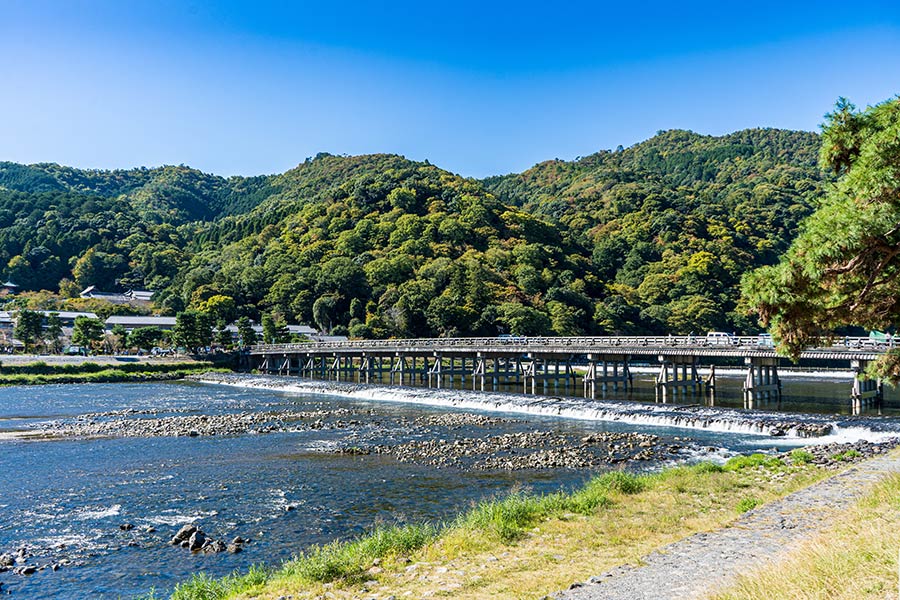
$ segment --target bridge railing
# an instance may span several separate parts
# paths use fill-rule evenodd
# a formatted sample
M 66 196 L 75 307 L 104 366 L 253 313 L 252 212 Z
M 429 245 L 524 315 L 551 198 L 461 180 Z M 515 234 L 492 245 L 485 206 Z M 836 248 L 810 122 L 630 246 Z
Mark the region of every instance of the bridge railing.
M 592 349 L 655 347 L 664 348 L 692 347 L 701 348 L 753 348 L 763 350 L 773 350 L 771 338 L 767 336 L 678 336 L 669 335 L 665 336 L 592 336 L 570 337 L 540 337 L 512 336 L 457 338 L 426 338 L 371 340 L 358 340 L 255 345 L 251 349 L 255 352 L 285 352 L 311 350 L 381 350 L 442 349 L 511 348 L 526 350 L 554 349 L 571 347 L 579 350 Z M 894 338 L 876 339 L 868 337 L 839 337 L 832 340 L 830 345 L 825 344 L 809 349 L 838 350 L 859 349 L 882 350 L 894 347 Z

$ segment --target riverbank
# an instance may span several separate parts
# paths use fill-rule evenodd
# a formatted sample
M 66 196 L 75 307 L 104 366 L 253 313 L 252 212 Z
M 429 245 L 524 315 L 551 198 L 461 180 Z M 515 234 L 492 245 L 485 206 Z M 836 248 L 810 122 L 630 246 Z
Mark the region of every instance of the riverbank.
M 353 541 L 309 548 L 276 570 L 256 569 L 218 581 L 201 575 L 177 587 L 172 599 L 187 600 L 202 598 L 387 598 L 443 596 L 466 599 L 489 597 L 543 597 L 623 563 L 637 563 L 651 551 L 697 533 L 715 531 L 741 519 L 754 519 L 753 509 L 806 488 L 815 496 L 817 487 L 807 488 L 866 456 L 861 451 L 845 449 L 828 455 L 820 445 L 807 451 L 795 451 L 778 456 L 759 455 L 735 457 L 723 466 L 708 463 L 670 468 L 655 474 L 636 475 L 618 471 L 601 475 L 574 492 L 543 495 L 521 493 L 476 505 L 453 521 L 442 524 L 384 527 Z M 892 446 L 867 447 L 867 453 L 880 454 Z M 851 486 L 859 482 L 843 475 L 835 480 Z
M 897 501 L 900 490 L 900 453 L 896 450 L 887 455 L 863 462 L 826 480 L 749 512 L 729 527 L 689 537 L 642 557 L 639 565 L 624 565 L 605 572 L 554 596 L 558 600 L 616 600 L 623 598 L 638 600 L 673 600 L 700 598 L 759 600 L 807 598 L 884 598 L 896 585 L 898 531 L 900 511 Z
M 173 362 L 148 362 L 142 361 L 113 363 L 85 361 L 81 362 L 66 362 L 49 364 L 42 361 L 28 363 L 0 366 L 0 386 L 84 383 L 103 383 L 145 381 L 161 381 L 182 379 L 188 376 L 208 372 L 228 373 L 231 369 L 218 369 L 214 363 L 195 361 Z
M 762 569 L 758 564 L 739 576 L 731 586 L 715 594 L 711 600 L 789 600 L 810 597 L 810 591 L 822 591 L 820 596 L 844 600 L 892 598 L 897 586 L 897 550 L 900 545 L 900 474 L 895 472 L 880 481 L 852 507 L 841 515 L 840 521 L 834 527 L 811 536 L 776 564 L 768 564 Z

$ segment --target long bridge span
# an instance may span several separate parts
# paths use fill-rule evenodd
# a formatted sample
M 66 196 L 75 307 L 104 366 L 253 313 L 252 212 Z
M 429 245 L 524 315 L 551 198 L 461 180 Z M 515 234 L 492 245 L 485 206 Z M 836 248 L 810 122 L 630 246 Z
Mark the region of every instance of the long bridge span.
M 396 385 L 424 385 L 437 388 L 459 385 L 481 391 L 498 389 L 500 385 L 515 386 L 525 393 L 547 392 L 550 385 L 582 388 L 586 398 L 595 398 L 610 388 L 626 390 L 632 386 L 631 366 L 634 361 L 657 363 L 656 400 L 665 403 L 678 394 L 705 392 L 715 399 L 715 361 L 728 360 L 742 362 L 747 370 L 743 386 L 744 406 L 752 409 L 761 401 L 781 401 L 782 383 L 778 369 L 789 361 L 776 353 L 768 336 L 725 336 L 712 339 L 702 336 L 500 337 L 487 338 L 436 338 L 344 341 L 257 345 L 249 350 L 250 367 L 264 373 L 369 383 L 376 381 Z M 880 403 L 883 397 L 882 381 L 866 377 L 866 367 L 893 345 L 868 338 L 845 337 L 828 344 L 802 351 L 798 364 L 822 364 L 854 371 L 855 377 L 848 394 L 854 414 L 864 407 Z M 710 364 L 710 374 L 702 379 L 697 370 L 704 361 Z

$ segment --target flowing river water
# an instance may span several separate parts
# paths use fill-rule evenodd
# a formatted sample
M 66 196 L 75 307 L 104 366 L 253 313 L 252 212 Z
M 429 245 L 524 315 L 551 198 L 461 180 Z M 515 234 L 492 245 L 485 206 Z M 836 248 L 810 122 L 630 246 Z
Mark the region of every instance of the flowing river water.
M 645 417 L 657 406 L 612 399 L 608 410 L 586 400 L 556 401 L 501 394 L 482 396 L 459 392 L 432 393 L 421 389 L 395 396 L 348 385 L 324 396 L 321 389 L 282 391 L 283 378 L 255 378 L 254 388 L 192 382 L 11 387 L 0 389 L 0 554 L 13 554 L 25 547 L 25 563 L 48 567 L 29 576 L 0 572 L 0 591 L 21 598 L 127 598 L 154 590 L 163 598 L 178 582 L 201 570 L 217 577 L 257 563 L 277 564 L 312 544 L 351 538 L 380 523 L 433 521 L 449 518 L 478 500 L 524 488 L 539 492 L 574 487 L 598 471 L 610 468 L 648 469 L 672 462 L 705 458 L 722 460 L 731 453 L 792 447 L 808 441 L 754 426 L 717 426 L 719 414 L 730 424 L 768 419 L 840 424 L 829 436 L 883 436 L 899 429 L 900 397 L 891 389 L 882 407 L 858 418 L 845 417 L 849 380 L 802 378 L 785 385 L 790 394 L 780 409 L 821 413 L 807 416 L 689 407 L 702 417 L 691 421 L 676 413 Z M 586 468 L 479 469 L 405 462 L 388 453 L 341 453 L 337 448 L 475 439 L 537 431 L 574 438 L 618 432 L 641 432 L 658 436 L 657 445 L 678 451 L 639 460 Z M 62 423 L 94 423 L 117 418 L 152 419 L 286 412 L 296 415 L 295 420 L 268 433 L 238 432 L 230 435 L 21 437 L 20 432 L 47 431 Z M 209 535 L 227 542 L 237 535 L 251 540 L 241 553 L 192 553 L 167 542 L 185 523 L 197 523 Z M 739 404 L 739 377 L 720 377 L 721 404 Z M 503 418 L 443 420 L 440 416 L 474 413 Z M 643 400 L 648 376 L 639 376 L 635 399 Z M 227 383 L 245 385 L 248 380 L 232 379 Z M 618 405 L 626 418 L 614 418 Z

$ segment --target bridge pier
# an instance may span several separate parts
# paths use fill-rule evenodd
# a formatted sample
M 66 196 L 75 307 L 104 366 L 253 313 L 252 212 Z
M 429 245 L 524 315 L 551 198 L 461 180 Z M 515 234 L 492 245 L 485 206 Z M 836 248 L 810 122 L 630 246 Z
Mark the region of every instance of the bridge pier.
M 881 407 L 883 399 L 883 383 L 881 379 L 874 379 L 867 376 L 866 371 L 869 361 L 861 360 L 855 360 L 851 362 L 851 367 L 854 373 L 854 378 L 851 393 L 851 413 L 855 416 L 861 414 L 864 409 L 874 406 Z
M 439 389 L 442 387 L 443 381 L 443 370 L 442 372 L 443 362 L 441 356 L 436 354 L 434 363 L 430 369 L 428 369 L 428 387 L 435 387 Z M 436 381 L 436 385 L 432 385 L 432 378 L 434 377 Z M 426 359 L 426 366 L 427 364 L 427 357 Z
M 399 375 L 399 385 L 402 386 L 405 384 L 405 379 L 407 371 L 407 361 L 405 356 L 399 353 L 392 359 L 392 363 L 390 375 L 390 384 L 394 386 L 395 380 L 395 375 Z
M 244 352 L 248 368 L 264 373 L 339 380 L 356 378 L 360 382 L 399 385 L 411 384 L 442 388 L 447 386 L 524 392 L 528 394 L 561 392 L 579 383 L 572 369 L 573 360 L 588 367 L 581 381 L 584 397 L 595 398 L 610 390 L 633 389 L 629 362 L 635 357 L 646 359 L 659 358 L 660 368 L 655 387 L 657 401 L 669 402 L 680 393 L 686 396 L 689 388 L 695 393 L 704 388 L 709 395 L 708 405 L 716 405 L 715 370 L 703 381 L 697 375 L 698 359 L 744 359 L 747 367 L 743 388 L 744 407 L 755 408 L 761 401 L 782 399 L 778 357 L 769 340 L 750 336 L 736 338 L 726 345 L 699 342 L 691 337 L 656 336 L 638 337 L 608 336 L 600 337 L 515 339 L 497 338 L 424 339 L 412 340 L 364 340 L 312 343 L 256 345 Z M 865 376 L 866 366 L 888 350 L 882 345 L 873 345 L 868 338 L 844 339 L 842 344 L 805 349 L 799 359 L 852 365 L 855 375 L 850 395 L 851 410 L 856 414 L 882 402 L 884 388 L 879 380 Z
M 348 380 L 352 379 L 352 375 L 355 371 L 353 363 L 353 357 L 344 355 L 339 353 L 335 353 L 333 361 L 327 371 L 329 377 L 328 378 L 338 382 L 342 381 L 342 374 L 344 380 Z
M 588 368 L 583 378 L 584 398 L 597 399 L 597 386 L 599 382 L 601 394 L 605 396 L 609 383 L 613 385 L 614 391 L 618 391 L 621 383 L 626 392 L 632 387 L 632 377 L 629 366 L 629 355 L 587 354 Z
M 780 404 L 782 396 L 782 388 L 781 381 L 778 375 L 777 368 L 779 359 L 770 357 L 747 357 L 744 362 L 749 367 L 743 387 L 744 408 L 751 409 L 757 407 L 759 401 L 769 401 L 774 400 Z
M 690 388 L 695 395 L 702 382 L 697 370 L 698 358 L 693 355 L 685 355 L 665 356 L 661 355 L 657 357 L 661 365 L 660 371 L 656 379 L 655 392 L 656 402 L 668 403 L 671 395 L 674 399 L 680 392 L 683 397 L 687 394 L 687 388 Z
M 551 379 L 552 379 L 555 392 L 559 393 L 560 381 L 565 381 L 565 388 L 574 387 L 576 380 L 576 376 L 571 364 L 571 357 L 567 356 L 564 361 L 558 357 L 546 357 L 530 354 L 524 362 L 517 358 L 516 383 L 520 382 L 517 374 L 521 371 L 524 393 L 536 394 L 538 381 L 540 381 L 543 394 L 548 394 Z

